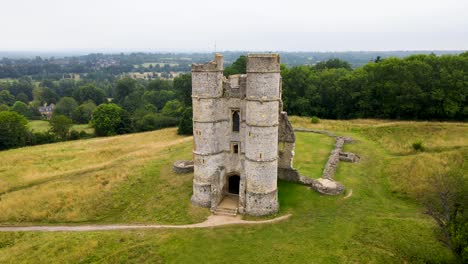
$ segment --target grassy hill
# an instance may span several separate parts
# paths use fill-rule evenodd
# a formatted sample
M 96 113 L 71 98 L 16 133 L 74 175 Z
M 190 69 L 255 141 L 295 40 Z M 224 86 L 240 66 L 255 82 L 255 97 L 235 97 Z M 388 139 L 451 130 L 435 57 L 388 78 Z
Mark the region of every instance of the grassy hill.
M 279 181 L 280 214 L 292 213 L 292 217 L 286 221 L 269 225 L 255 226 L 235 226 L 203 229 L 116 231 L 77 233 L 68 232 L 46 233 L 0 233 L 0 263 L 21 262 L 30 263 L 59 262 L 90 263 L 217 263 L 221 262 L 258 263 L 393 263 L 453 262 L 453 255 L 438 241 L 434 221 L 422 213 L 424 209 L 408 196 L 408 185 L 414 185 L 416 180 L 430 168 L 442 164 L 452 166 L 447 161 L 464 162 L 468 152 L 468 125 L 461 123 L 394 122 L 374 120 L 326 121 L 312 125 L 307 118 L 292 117 L 293 126 L 330 130 L 342 135 L 352 135 L 356 140 L 355 144 L 345 145 L 345 150 L 359 154 L 362 159 L 358 164 L 340 163 L 336 176 L 353 194 L 350 198 L 322 196 L 304 186 Z M 24 148 L 0 152 L 0 223 L 5 225 L 98 223 L 191 223 L 203 221 L 209 214 L 208 210 L 190 206 L 192 175 L 175 175 L 171 170 L 173 160 L 191 158 L 192 138 L 176 136 L 176 129 L 165 129 L 159 131 L 106 138 L 99 138 Z M 320 134 L 298 133 L 295 164 L 302 174 L 318 179 L 334 143 L 333 139 Z M 415 152 L 410 145 L 421 140 L 425 147 L 425 152 Z

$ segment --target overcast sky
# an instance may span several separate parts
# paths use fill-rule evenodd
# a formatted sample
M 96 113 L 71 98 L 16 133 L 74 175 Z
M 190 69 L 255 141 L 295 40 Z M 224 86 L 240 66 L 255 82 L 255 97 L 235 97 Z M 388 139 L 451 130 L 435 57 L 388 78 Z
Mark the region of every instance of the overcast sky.
M 335 51 L 366 50 L 468 50 L 468 0 L 308 0 L 233 0 L 229 1 L 215 0 L 40 0 L 0 0 L 0 51 L 100 51 L 105 52 L 128 51 L 215 51 L 215 45 L 217 51 L 230 50 Z

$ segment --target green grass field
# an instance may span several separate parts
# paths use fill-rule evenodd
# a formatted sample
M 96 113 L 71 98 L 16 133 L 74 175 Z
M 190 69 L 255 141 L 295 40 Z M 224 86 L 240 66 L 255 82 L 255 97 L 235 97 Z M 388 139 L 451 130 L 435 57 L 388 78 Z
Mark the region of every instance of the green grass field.
M 346 200 L 343 196 L 323 196 L 304 186 L 279 181 L 280 214 L 291 213 L 292 217 L 286 221 L 258 226 L 235 226 L 201 229 L 168 230 L 108 231 L 78 233 L 68 232 L 47 233 L 35 232 L 0 233 L 0 263 L 215 263 L 226 262 L 249 263 L 449 263 L 455 261 L 450 251 L 438 241 L 435 222 L 423 213 L 423 208 L 406 195 L 405 183 L 415 184 L 411 179 L 419 173 L 427 160 L 434 164 L 450 159 L 464 159 L 468 152 L 468 125 L 461 123 L 394 122 L 374 120 L 326 121 L 313 125 L 305 118 L 292 117 L 293 126 L 329 130 L 339 134 L 353 136 L 357 143 L 345 145 L 345 150 L 361 155 L 361 163 L 340 163 L 336 177 L 354 194 Z M 176 129 L 164 129 L 158 131 L 106 138 L 98 138 L 17 149 L 0 152 L 0 222 L 4 225 L 103 223 L 191 223 L 203 221 L 209 214 L 208 210 L 190 206 L 192 174 L 176 175 L 171 170 L 173 160 L 191 158 L 192 141 L 190 137 L 176 136 Z M 320 175 L 335 141 L 327 136 L 308 133 L 297 133 L 295 166 L 303 174 L 317 179 Z M 411 142 L 422 139 L 426 148 L 425 152 L 412 151 Z
M 34 121 L 29 121 L 28 126 L 30 130 L 37 132 L 45 132 L 49 130 L 50 126 L 48 121 L 40 120 L 32 120 Z M 89 134 L 90 134 L 94 133 L 94 129 L 87 124 L 74 124 L 71 129 L 71 130 L 75 130 L 79 132 L 84 131 Z

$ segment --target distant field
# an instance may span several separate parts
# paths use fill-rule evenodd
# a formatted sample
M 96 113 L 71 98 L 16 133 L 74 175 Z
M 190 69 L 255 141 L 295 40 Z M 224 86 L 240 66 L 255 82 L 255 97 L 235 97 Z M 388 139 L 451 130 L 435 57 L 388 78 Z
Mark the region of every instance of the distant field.
M 48 121 L 40 120 L 33 120 L 35 121 L 31 121 L 27 124 L 31 131 L 32 130 L 38 132 L 45 132 L 49 130 L 50 126 Z M 84 131 L 89 134 L 90 134 L 94 133 L 94 129 L 87 124 L 74 124 L 71 129 L 79 132 Z
M 145 72 L 141 73 L 137 72 L 127 72 L 129 73 L 125 73 L 122 75 L 128 76 L 135 79 L 152 79 L 157 78 L 168 79 L 172 79 L 182 74 L 185 74 L 182 72 L 170 72 L 171 75 L 172 73 L 172 78 L 164 78 L 160 76 L 162 75 L 161 73 L 151 72 Z
M 174 63 L 168 63 L 152 62 L 147 62 L 149 63 L 145 63 L 141 64 L 141 66 L 146 67 L 144 68 L 149 68 L 151 64 L 154 68 L 156 65 L 160 65 L 158 66 L 162 67 L 166 64 L 169 64 L 171 66 L 177 66 L 180 64 Z M 139 65 L 135 65 L 136 67 L 139 66 Z
M 120 263 L 219 263 L 225 261 L 240 263 L 439 263 L 454 262 L 453 256 L 437 239 L 436 226 L 432 219 L 423 214 L 423 208 L 405 195 L 405 183 L 415 184 L 411 180 L 430 163 L 431 167 L 449 160 L 463 158 L 468 152 L 468 125 L 463 123 L 395 122 L 377 120 L 323 121 L 318 124 L 311 124 L 308 118 L 291 117 L 294 126 L 331 130 L 341 135 L 353 136 L 356 142 L 345 146 L 345 150 L 359 154 L 362 159 L 358 164 L 340 163 L 336 178 L 354 193 L 350 198 L 323 196 L 304 186 L 279 181 L 280 214 L 293 213 L 289 220 L 269 225 L 255 226 L 235 226 L 203 229 L 119 231 L 76 233 L 69 232 L 47 233 L 0 233 L 0 263 L 74 263 L 79 262 Z M 190 223 L 202 221 L 209 213 L 208 209 L 190 206 L 190 198 L 193 174 L 177 175 L 171 172 L 173 160 L 191 158 L 192 138 L 177 136 L 175 128 L 157 131 L 105 138 L 98 138 L 16 149 L 0 152 L 0 223 L 13 225 L 68 223 Z M 301 173 L 314 178 L 319 177 L 334 141 L 327 136 L 308 133 L 297 133 L 295 165 Z M 409 143 L 422 139 L 428 149 L 424 152 L 414 152 Z

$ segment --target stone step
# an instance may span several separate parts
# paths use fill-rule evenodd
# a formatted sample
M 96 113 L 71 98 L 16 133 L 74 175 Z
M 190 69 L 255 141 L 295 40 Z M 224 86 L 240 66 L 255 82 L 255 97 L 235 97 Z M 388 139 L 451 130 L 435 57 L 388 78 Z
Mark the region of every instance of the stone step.
M 238 211 L 237 208 L 233 209 L 229 208 L 216 208 L 216 210 L 214 212 L 215 215 L 221 215 L 232 216 L 236 216 Z

